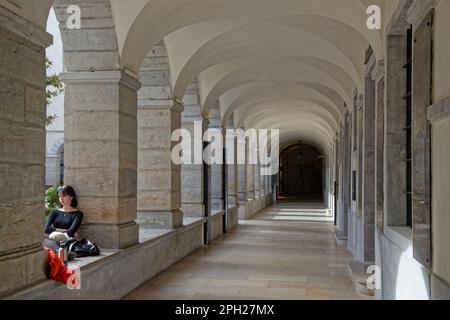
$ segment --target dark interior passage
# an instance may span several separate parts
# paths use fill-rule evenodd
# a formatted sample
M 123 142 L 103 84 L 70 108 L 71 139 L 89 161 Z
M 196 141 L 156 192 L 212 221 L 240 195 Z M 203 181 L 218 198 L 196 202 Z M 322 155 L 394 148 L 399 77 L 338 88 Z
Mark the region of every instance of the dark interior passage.
M 313 146 L 299 142 L 298 144 L 292 145 L 283 150 L 280 156 L 280 165 L 279 180 L 280 190 L 279 194 L 280 198 L 288 197 L 309 200 L 322 200 L 323 196 L 323 180 L 324 176 L 323 167 L 323 154 Z

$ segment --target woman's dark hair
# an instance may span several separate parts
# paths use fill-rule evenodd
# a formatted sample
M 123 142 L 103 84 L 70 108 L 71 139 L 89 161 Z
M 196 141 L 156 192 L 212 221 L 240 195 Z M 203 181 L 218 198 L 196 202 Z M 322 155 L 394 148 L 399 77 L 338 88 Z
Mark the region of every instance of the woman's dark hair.
M 58 189 L 58 194 L 67 195 L 73 197 L 71 204 L 72 207 L 75 208 L 78 206 L 78 202 L 75 191 L 71 186 L 63 186 Z

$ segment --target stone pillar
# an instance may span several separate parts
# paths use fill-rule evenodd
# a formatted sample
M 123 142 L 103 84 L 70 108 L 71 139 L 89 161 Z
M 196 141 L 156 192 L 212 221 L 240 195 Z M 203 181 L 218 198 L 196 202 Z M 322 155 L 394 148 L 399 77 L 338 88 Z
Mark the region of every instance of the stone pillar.
M 247 190 L 246 188 L 247 196 L 247 201 L 250 201 L 255 199 L 256 198 L 255 191 L 255 177 L 254 179 L 255 173 L 255 165 L 250 163 L 250 154 L 251 150 L 248 149 L 252 146 L 250 145 L 252 144 L 248 143 L 246 145 L 246 158 L 247 166 L 246 164 L 247 178 Z
M 406 36 L 400 35 L 389 35 L 387 38 L 387 53 L 386 58 L 387 70 L 385 78 L 386 102 L 384 106 L 384 136 L 385 142 L 384 153 L 384 200 L 385 224 L 393 226 L 405 226 L 407 222 L 406 217 L 407 206 L 405 193 L 406 189 L 406 167 L 403 161 L 406 157 L 406 133 L 404 129 L 406 120 L 406 101 L 403 96 L 406 90 L 406 73 L 404 68 L 407 58 L 407 43 Z
M 140 87 L 140 81 L 121 71 L 100 71 L 98 72 L 75 72 L 63 74 L 62 79 L 66 84 L 65 99 L 65 184 L 73 186 L 78 194 L 80 208 L 85 214 L 81 234 L 104 248 L 125 248 L 138 242 L 138 227 L 135 222 L 136 216 L 137 149 L 137 91 Z
M 248 198 L 247 191 L 247 164 L 238 164 L 237 167 L 237 192 L 239 203 L 243 203 L 247 202 Z
M 254 189 L 253 187 L 254 193 L 254 198 L 256 199 L 260 197 L 261 197 L 260 186 L 260 165 L 258 160 L 258 163 L 253 165 L 253 183 Z
M 52 41 L 51 36 L 39 28 L 0 6 L 0 156 L 0 297 L 45 279 L 44 266 L 44 252 L 41 245 L 44 221 L 45 163 L 46 82 L 45 49 Z
M 203 117 L 199 101 L 198 88 L 198 82 L 194 82 L 188 89 L 184 98 L 185 107 L 182 116 L 182 128 L 189 131 L 192 138 L 191 142 L 192 152 L 191 164 L 181 164 L 181 197 L 182 205 L 181 210 L 185 217 L 205 217 L 204 193 L 203 164 L 194 164 L 194 146 L 197 145 L 201 146 L 199 151 L 203 151 L 203 135 L 208 126 L 208 120 Z M 196 134 L 195 130 L 201 131 Z
M 375 168 L 376 184 L 375 188 L 376 204 L 376 225 L 379 231 L 383 231 L 384 227 L 384 144 L 384 125 L 385 117 L 384 112 L 385 82 L 384 78 L 385 74 L 385 68 L 384 61 L 378 61 L 372 73 L 372 78 L 375 82 L 376 86 L 376 110 L 375 114 L 376 120 L 375 119 L 376 127 L 375 144 L 376 153 Z
M 228 187 L 228 206 L 229 208 L 237 206 L 239 202 L 238 193 L 238 176 L 237 153 L 237 141 L 235 137 L 233 140 L 233 150 L 227 150 L 233 154 L 229 156 L 232 161 L 228 161 L 227 165 L 228 167 L 228 183 L 227 181 Z M 226 129 L 234 130 L 233 118 L 232 120 L 231 117 L 227 124 Z
M 375 245 L 374 241 L 375 227 L 375 183 L 376 179 L 375 172 L 375 83 L 372 79 L 372 71 L 375 65 L 375 58 L 372 54 L 372 58 L 366 67 L 366 75 L 364 83 L 365 87 L 363 117 L 363 144 L 362 148 L 363 158 L 362 166 L 363 174 L 362 188 L 363 214 L 363 249 L 365 262 L 373 262 L 375 258 Z
M 181 128 L 181 114 L 184 109 L 183 105 L 171 98 L 171 92 L 170 77 L 167 53 L 163 44 L 158 44 L 144 61 L 140 75 L 144 87 L 139 91 L 138 112 L 138 222 L 146 227 L 170 229 L 182 227 L 183 221 L 183 215 L 181 209 L 181 166 L 173 163 L 171 157 L 172 149 L 179 142 L 171 142 L 171 136 L 174 130 Z
M 224 201 L 222 192 L 223 190 L 223 171 L 222 173 L 223 166 L 220 164 L 211 164 L 211 177 L 210 181 L 211 183 L 210 187 L 211 193 L 211 208 L 213 212 L 223 210 L 224 206 Z M 210 110 L 209 117 L 209 129 L 222 133 L 222 137 L 224 137 L 224 131 L 221 127 L 220 110 L 218 103 L 214 108 Z M 222 143 L 223 147 L 225 146 L 223 138 Z
M 342 231 L 344 232 L 344 236 L 348 236 L 348 219 L 349 213 L 351 209 L 351 163 L 351 116 L 349 112 L 347 112 L 345 118 L 344 138 L 344 142 L 343 153 L 344 151 L 343 160 L 343 205 L 344 223 L 342 227 Z
M 260 173 L 262 172 L 259 172 L 260 186 L 260 194 L 261 196 L 265 196 L 266 194 L 266 185 L 265 187 L 266 181 L 265 176 Z M 261 168 L 262 165 L 260 164 L 259 168 Z M 260 171 L 259 169 L 258 171 Z
M 246 138 L 241 141 L 237 141 L 237 151 L 238 161 L 241 156 L 243 158 L 239 160 L 245 160 L 245 165 L 239 162 L 237 166 L 237 180 L 238 184 L 237 188 L 239 203 L 239 219 L 248 219 L 248 205 L 249 199 L 253 199 L 253 195 L 249 191 L 249 187 L 253 185 L 253 181 L 249 171 L 248 158 L 248 150 L 247 146 L 248 144 Z M 241 152 L 246 154 L 240 155 L 239 153 Z

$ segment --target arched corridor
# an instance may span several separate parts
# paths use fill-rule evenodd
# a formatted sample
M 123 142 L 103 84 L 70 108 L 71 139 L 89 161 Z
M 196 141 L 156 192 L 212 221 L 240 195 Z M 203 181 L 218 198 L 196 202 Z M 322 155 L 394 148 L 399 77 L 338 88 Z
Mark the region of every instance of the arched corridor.
M 260 298 L 364 298 L 364 292 L 379 300 L 410 299 L 450 299 L 450 197 L 449 145 L 450 127 L 450 39 L 450 0 L 89 0 L 0 0 L 0 299 L 102 299 L 183 297 L 196 300 L 221 289 L 225 297 L 245 297 L 250 292 Z M 78 239 L 88 239 L 102 248 L 100 256 L 76 257 L 67 267 L 82 276 L 82 289 L 72 290 L 49 279 L 48 250 L 42 246 L 43 237 L 68 236 L 69 228 L 61 228 L 45 216 L 44 211 L 62 211 L 66 214 L 82 211 L 82 222 L 76 225 Z M 51 205 L 45 191 L 56 191 L 59 180 L 76 190 L 76 208 L 66 208 L 56 199 Z M 55 72 L 65 91 L 57 98 L 61 113 L 52 127 L 46 122 L 53 112 L 48 72 Z M 54 70 L 47 70 L 47 58 L 58 59 Z
M 332 220 L 324 206 L 316 203 L 306 203 L 286 202 L 266 208 L 251 219 L 240 223 L 238 227 L 214 241 L 211 245 L 195 252 L 128 295 L 124 299 L 162 299 L 239 300 L 280 299 L 293 300 L 316 299 L 373 299 L 373 297 L 358 294 L 350 277 L 348 265 L 351 256 L 346 248 L 345 242 L 336 240 Z

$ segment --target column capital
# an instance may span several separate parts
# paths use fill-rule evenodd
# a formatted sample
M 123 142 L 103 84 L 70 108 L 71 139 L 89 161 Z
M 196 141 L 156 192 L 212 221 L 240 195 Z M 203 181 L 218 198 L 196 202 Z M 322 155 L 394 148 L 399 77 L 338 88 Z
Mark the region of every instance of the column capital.
M 440 121 L 450 118 L 450 97 L 447 97 L 449 98 L 444 99 L 429 107 L 428 112 L 428 120 L 433 124 Z
M 79 72 L 69 72 L 61 73 L 60 78 L 63 83 L 79 84 L 94 83 L 118 83 L 123 85 L 129 88 L 134 91 L 138 91 L 141 87 L 141 82 L 137 78 L 130 74 L 126 72 L 122 71 L 97 71 L 93 72 L 85 71 L 81 71 Z
M 211 118 L 207 119 L 209 120 L 209 127 L 212 128 L 222 128 L 222 124 L 221 123 L 220 118 Z
M 385 65 L 384 60 L 378 60 L 372 72 L 372 80 L 373 80 L 378 83 L 378 82 L 384 78 L 385 74 Z
M 184 110 L 184 105 L 175 100 L 138 100 L 138 108 L 141 109 L 168 109 L 177 112 L 181 114 Z
M 439 0 L 414 0 L 412 4 L 407 13 L 407 22 L 412 25 L 414 29 L 416 29 L 426 16 L 428 12 L 438 4 Z

